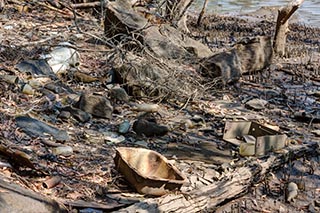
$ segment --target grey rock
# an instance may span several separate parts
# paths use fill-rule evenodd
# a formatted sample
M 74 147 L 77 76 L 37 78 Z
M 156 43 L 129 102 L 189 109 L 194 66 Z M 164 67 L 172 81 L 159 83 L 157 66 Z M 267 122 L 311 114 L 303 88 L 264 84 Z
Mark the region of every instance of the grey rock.
M 80 98 L 80 99 L 76 105 L 78 108 L 96 117 L 105 118 L 110 118 L 112 117 L 113 107 L 111 104 L 109 100 L 102 96 L 89 94 L 82 94 Z
M 129 121 L 127 120 L 124 121 L 119 125 L 118 132 L 122 134 L 125 134 L 129 131 L 130 127 L 131 126 Z
M 141 119 L 136 120 L 133 125 L 133 130 L 139 135 L 143 135 L 148 137 L 155 136 L 162 136 L 168 133 L 169 129 L 165 126 L 159 125 L 157 123 L 149 121 L 143 118 L 139 118 Z
M 253 99 L 251 100 L 246 103 L 246 107 L 250 109 L 259 110 L 261 110 L 265 109 L 265 108 L 268 103 L 268 101 L 260 99 Z
M 124 102 L 128 102 L 129 101 L 129 97 L 127 93 L 123 88 L 119 87 L 115 87 L 110 90 L 110 97 L 115 100 L 118 101 Z
M 67 112 L 71 114 L 69 115 L 71 115 L 77 120 L 84 123 L 84 122 L 88 122 L 91 118 L 92 117 L 91 114 L 80 109 L 69 106 L 64 108 L 63 109 L 60 114 L 60 116 L 66 113 Z

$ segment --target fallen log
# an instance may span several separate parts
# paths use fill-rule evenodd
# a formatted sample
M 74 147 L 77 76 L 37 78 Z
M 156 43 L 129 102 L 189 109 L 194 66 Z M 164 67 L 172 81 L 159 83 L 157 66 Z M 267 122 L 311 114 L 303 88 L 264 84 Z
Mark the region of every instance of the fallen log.
M 280 56 L 284 56 L 285 54 L 286 41 L 287 35 L 288 30 L 289 32 L 288 26 L 288 22 L 290 18 L 293 14 L 301 5 L 304 1 L 305 0 L 294 0 L 286 6 L 279 9 L 278 14 L 276 28 L 276 30 L 274 38 L 274 52 Z
M 213 212 L 218 207 L 222 205 L 226 202 L 237 198 L 248 192 L 251 186 L 260 182 L 266 177 L 266 175 L 270 172 L 284 166 L 286 163 L 291 162 L 298 158 L 305 156 L 312 156 L 319 155 L 319 143 L 308 143 L 310 144 L 299 145 L 288 147 L 284 154 L 272 154 L 266 159 L 260 159 L 260 161 L 248 161 L 244 167 L 237 167 L 231 171 L 225 173 L 223 178 L 212 184 L 200 188 L 187 193 L 175 194 L 177 195 L 172 194 L 156 199 L 146 199 L 122 210 L 119 212 L 134 212 L 140 209 L 154 210 L 151 212 L 197 212 L 202 211 Z

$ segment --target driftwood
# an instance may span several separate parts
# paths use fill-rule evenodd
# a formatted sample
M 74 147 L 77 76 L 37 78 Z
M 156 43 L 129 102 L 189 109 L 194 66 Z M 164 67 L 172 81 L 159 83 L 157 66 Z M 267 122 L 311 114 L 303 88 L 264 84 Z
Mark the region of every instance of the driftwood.
M 284 56 L 285 54 L 286 41 L 288 29 L 288 22 L 290 18 L 293 14 L 301 5 L 304 1 L 305 0 L 293 0 L 292 2 L 285 7 L 280 8 L 278 12 L 278 16 L 277 20 L 276 29 L 274 40 L 274 52 L 280 56 Z
M 287 163 L 303 156 L 313 156 L 319 154 L 319 143 L 309 143 L 311 144 L 294 146 L 287 148 L 286 154 L 281 154 L 271 155 L 268 159 L 264 160 L 261 159 L 259 164 L 257 161 L 247 162 L 247 165 L 242 167 L 238 167 L 231 171 L 227 172 L 221 180 L 187 193 L 178 194 L 176 195 L 172 194 L 165 197 L 154 199 L 146 199 L 127 208 L 121 210 L 120 212 L 134 212 L 140 209 L 148 209 L 149 212 L 196 212 L 203 211 L 212 212 L 226 201 L 234 199 L 248 192 L 251 186 L 260 182 L 265 178 L 268 173 L 277 169 L 283 166 Z
M 180 31 L 173 27 L 167 24 L 163 24 L 159 26 L 154 26 L 147 28 L 142 31 L 145 44 L 150 51 L 157 57 L 168 59 L 188 59 L 194 57 L 199 58 L 203 58 L 212 55 L 212 53 L 208 47 L 201 43 L 192 39 L 185 35 Z
M 257 37 L 250 39 L 243 39 L 242 41 L 235 45 L 235 47 L 230 50 L 220 53 L 214 55 L 203 59 L 200 63 L 199 71 L 205 76 L 207 76 L 211 78 L 222 77 L 223 84 L 239 80 L 241 75 L 247 73 L 252 73 L 261 70 L 271 64 L 273 52 L 271 42 L 271 38 L 263 36 L 264 37 Z

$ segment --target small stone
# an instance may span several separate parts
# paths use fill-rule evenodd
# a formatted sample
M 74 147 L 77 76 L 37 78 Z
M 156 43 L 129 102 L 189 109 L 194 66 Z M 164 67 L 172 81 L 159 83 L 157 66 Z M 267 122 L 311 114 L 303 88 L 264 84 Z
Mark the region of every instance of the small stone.
M 315 135 L 320 137 L 320 130 L 314 130 L 311 132 Z
M 289 202 L 294 201 L 294 198 L 297 196 L 298 192 L 298 187 L 296 183 L 292 182 L 290 182 L 287 187 L 287 196 L 286 200 Z
M 119 133 L 124 134 L 125 134 L 129 131 L 130 127 L 130 122 L 127 120 L 123 121 L 119 126 L 119 130 L 118 128 Z
M 123 88 L 119 87 L 115 87 L 110 90 L 110 97 L 115 100 L 118 101 L 124 102 L 128 102 L 129 101 L 129 97 L 127 93 Z
M 254 110 L 261 110 L 265 109 L 265 108 L 268 103 L 268 101 L 260 99 L 253 99 L 251 100 L 246 103 L 246 107 L 247 107 Z
M 69 135 L 68 135 L 67 131 L 58 129 L 43 122 L 36 119 L 24 116 L 19 116 L 15 119 L 18 127 L 27 134 L 32 137 L 46 137 L 49 135 L 53 137 L 55 139 L 59 141 L 69 141 L 70 139 Z
M 22 92 L 25 94 L 29 95 L 33 95 L 34 93 L 34 89 L 28 84 L 24 84 L 22 88 Z
M 308 212 L 310 213 L 314 213 L 318 212 L 316 209 L 314 204 L 312 203 L 310 203 L 308 207 Z
M 64 119 L 69 119 L 71 117 L 71 113 L 67 111 L 61 111 L 59 115 L 59 118 Z
M 71 115 L 77 120 L 84 123 L 89 121 L 91 119 L 91 115 L 88 113 L 79 109 L 69 106 L 62 109 L 64 110 L 60 113 L 67 112 L 71 113 L 69 114 Z
M 76 105 L 78 108 L 97 117 L 106 118 L 111 118 L 112 116 L 113 108 L 109 100 L 102 96 L 89 94 L 82 94 L 80 98 L 80 99 Z
M 104 137 L 104 141 L 105 139 L 107 143 L 112 144 L 120 143 L 125 141 L 125 137 L 114 132 L 105 132 L 103 133 Z
M 56 155 L 69 156 L 73 154 L 73 150 L 72 147 L 68 146 L 59 146 L 61 147 L 56 147 L 52 149 L 52 153 Z
M 145 141 L 136 141 L 134 144 L 144 148 L 148 148 L 148 143 Z
M 158 112 L 160 108 L 158 104 L 135 104 L 132 109 L 132 110 L 144 112 L 148 112 L 152 113 L 153 112 Z

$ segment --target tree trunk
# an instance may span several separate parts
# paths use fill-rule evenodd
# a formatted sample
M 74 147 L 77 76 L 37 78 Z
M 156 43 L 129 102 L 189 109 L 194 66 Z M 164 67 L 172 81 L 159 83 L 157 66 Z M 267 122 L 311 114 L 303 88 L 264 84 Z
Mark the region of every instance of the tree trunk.
M 285 7 L 281 8 L 278 12 L 278 16 L 277 20 L 275 37 L 274 38 L 274 50 L 276 54 L 280 56 L 284 56 L 285 55 L 285 51 L 286 41 L 288 29 L 288 21 L 292 15 L 301 5 L 304 1 L 305 0 L 293 0 L 292 2 Z
M 204 0 L 203 6 L 198 18 L 197 23 L 198 27 L 199 25 L 200 27 L 201 21 L 205 12 L 205 10 L 207 6 L 208 2 L 208 0 Z

